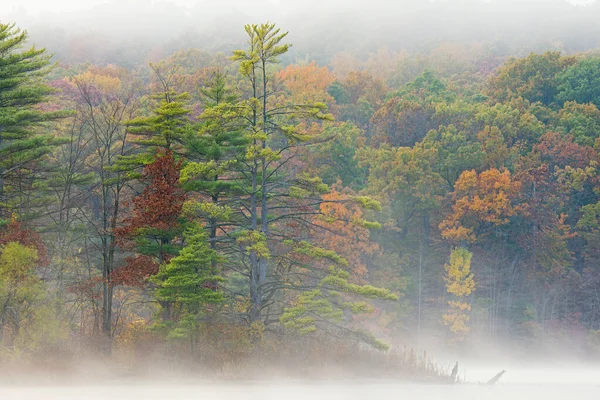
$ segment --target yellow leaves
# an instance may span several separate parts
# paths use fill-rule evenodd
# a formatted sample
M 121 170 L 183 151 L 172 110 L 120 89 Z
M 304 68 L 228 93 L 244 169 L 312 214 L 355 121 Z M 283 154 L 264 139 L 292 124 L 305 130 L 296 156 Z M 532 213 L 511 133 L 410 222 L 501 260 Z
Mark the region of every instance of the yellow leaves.
M 442 317 L 444 325 L 449 327 L 450 331 L 456 335 L 456 339 L 462 339 L 465 334 L 469 333 L 471 329 L 468 325 L 470 318 L 468 314 L 463 311 L 470 310 L 470 306 L 468 304 L 457 302 L 449 302 L 450 307 L 450 311 Z
M 448 293 L 452 294 L 458 297 L 464 297 L 469 295 L 475 290 L 475 284 L 473 278 L 473 274 L 470 272 L 470 268 L 472 253 L 464 248 L 456 248 L 451 253 L 449 263 L 445 265 L 446 276 L 445 277 L 446 285 Z
M 212 202 L 205 201 L 189 200 L 184 203 L 182 209 L 182 216 L 189 217 L 195 217 L 199 215 L 208 216 L 209 218 L 218 219 L 225 221 L 228 221 L 233 213 L 233 211 L 230 207 L 226 206 L 220 206 Z
M 474 277 L 470 269 L 472 253 L 464 248 L 456 248 L 451 253 L 449 263 L 445 265 L 446 276 L 445 277 L 447 292 L 457 298 L 448 302 L 449 310 L 442 317 L 444 325 L 448 326 L 451 331 L 459 337 L 469 332 L 470 329 L 468 325 L 471 308 L 469 304 L 461 300 L 462 299 L 469 296 L 475 289 Z
M 464 171 L 459 178 L 455 184 L 455 191 L 467 191 L 472 189 L 477 186 L 477 174 L 475 170 L 469 171 Z
M 109 92 L 108 93 L 117 91 L 121 86 L 121 81 L 118 77 L 99 71 L 92 72 L 91 70 L 88 70 L 78 75 L 73 78 L 73 81 L 79 84 L 93 85 L 105 92 Z
M 36 249 L 23 246 L 19 243 L 15 242 L 9 242 L 0 249 L 0 281 L 9 282 L 15 282 L 23 279 L 30 275 L 30 272 L 34 267 L 38 259 L 38 255 Z
M 469 311 L 471 310 L 471 306 L 468 304 L 463 302 L 457 301 L 449 301 L 448 304 L 450 307 L 452 309 L 460 311 Z
M 134 346 L 138 341 L 149 333 L 148 324 L 144 319 L 140 317 L 136 317 L 127 325 L 124 328 L 119 334 L 116 339 L 116 343 L 121 346 Z
M 219 171 L 219 166 L 216 161 L 212 160 L 206 162 L 189 162 L 181 171 L 180 182 L 185 183 L 193 179 L 197 179 L 198 178 L 207 180 L 212 179 L 216 176 Z

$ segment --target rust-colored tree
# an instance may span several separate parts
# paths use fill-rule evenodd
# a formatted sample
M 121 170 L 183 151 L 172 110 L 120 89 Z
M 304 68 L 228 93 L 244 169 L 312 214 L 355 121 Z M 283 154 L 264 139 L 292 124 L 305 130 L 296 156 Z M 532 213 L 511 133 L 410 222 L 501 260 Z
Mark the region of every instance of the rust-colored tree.
M 145 167 L 140 181 L 146 185 L 143 191 L 132 200 L 132 211 L 131 216 L 124 219 L 124 226 L 115 230 L 120 247 L 124 250 L 133 251 L 135 255 L 126 258 L 124 264 L 114 272 L 112 281 L 114 285 L 143 286 L 145 279 L 157 273 L 159 265 L 169 260 L 173 255 L 177 254 L 177 248 L 172 241 L 180 234 L 182 229 L 180 216 L 185 199 L 185 193 L 179 186 L 180 169 L 183 161 L 176 161 L 171 151 L 162 149 L 157 151 L 153 162 Z

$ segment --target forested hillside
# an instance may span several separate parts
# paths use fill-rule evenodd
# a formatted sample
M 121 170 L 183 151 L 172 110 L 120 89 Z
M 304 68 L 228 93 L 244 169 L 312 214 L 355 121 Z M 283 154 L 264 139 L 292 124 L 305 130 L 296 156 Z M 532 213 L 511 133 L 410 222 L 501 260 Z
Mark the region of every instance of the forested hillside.
M 469 355 L 485 343 L 537 354 L 562 348 L 578 356 L 596 356 L 600 349 L 600 61 L 597 52 L 549 51 L 514 57 L 499 50 L 497 42 L 447 42 L 420 53 L 373 48 L 367 57 L 345 51 L 316 60 L 291 61 L 288 33 L 274 24 L 245 25 L 246 45 L 219 51 L 189 48 L 136 64 L 105 61 L 81 63 L 51 57 L 50 51 L 27 45 L 27 35 L 12 23 L 0 24 L 0 360 L 74 359 L 99 355 L 142 366 L 153 356 L 172 364 L 183 360 L 223 372 L 242 362 L 253 368 L 287 360 L 351 359 L 359 351 L 374 356 L 400 346 L 423 348 L 430 344 Z M 409 358 L 402 359 L 430 372 L 435 368 Z

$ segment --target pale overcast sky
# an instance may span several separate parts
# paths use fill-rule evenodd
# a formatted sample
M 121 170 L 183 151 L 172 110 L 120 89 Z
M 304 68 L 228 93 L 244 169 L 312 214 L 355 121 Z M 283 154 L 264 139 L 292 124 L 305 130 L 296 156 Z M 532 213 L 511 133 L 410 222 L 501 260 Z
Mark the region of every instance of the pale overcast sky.
M 136 4 L 140 6 L 147 6 L 160 1 L 154 0 L 0 0 L 0 13 L 5 13 L 13 11 L 15 7 L 23 7 L 28 13 L 37 13 L 41 11 L 54 11 L 58 12 L 73 11 L 87 9 L 100 4 L 114 3 L 117 7 L 125 2 Z M 254 7 L 258 3 L 263 3 L 264 5 L 275 4 L 284 7 L 288 6 L 293 8 L 298 2 L 304 0 L 261 0 L 257 1 L 243 0 L 239 0 L 236 5 L 242 9 Z M 218 7 L 220 2 L 213 0 L 167 0 L 170 2 L 189 7 L 199 6 Z M 352 1 L 350 0 L 323 0 L 319 3 L 330 3 L 336 6 L 341 6 Z M 586 4 L 593 3 L 597 0 L 564 0 L 573 4 Z M 458 1 L 456 0 L 429 0 L 432 1 Z M 390 0 L 390 4 L 397 3 L 397 0 Z M 539 4 L 543 4 L 545 0 L 538 0 Z M 503 2 L 516 0 L 500 0 Z M 481 0 L 489 2 L 495 0 Z

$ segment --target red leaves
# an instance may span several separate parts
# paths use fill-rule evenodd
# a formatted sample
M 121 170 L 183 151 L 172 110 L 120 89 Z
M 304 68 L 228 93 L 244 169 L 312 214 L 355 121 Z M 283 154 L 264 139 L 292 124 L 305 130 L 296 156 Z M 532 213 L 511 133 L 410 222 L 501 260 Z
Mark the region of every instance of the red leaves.
M 145 237 L 158 243 L 155 257 L 148 255 L 140 255 L 126 258 L 123 266 L 113 272 L 113 284 L 118 285 L 141 286 L 146 278 L 157 273 L 160 262 L 167 262 L 168 255 L 162 247 L 170 240 L 171 232 L 179 226 L 179 219 L 185 199 L 185 193 L 179 186 L 180 169 L 182 161 L 176 162 L 171 151 L 163 149 L 157 151 L 154 161 L 145 167 L 141 181 L 147 185 L 143 192 L 132 200 L 133 206 L 133 215 L 124 220 L 125 224 L 122 228 L 114 229 L 119 244 L 122 248 L 135 250 L 137 237 Z
M 142 287 L 147 278 L 158 273 L 159 268 L 159 264 L 156 259 L 150 256 L 142 255 L 138 256 L 127 257 L 123 266 L 115 270 L 112 274 L 112 284 L 115 286 L 121 285 L 135 287 Z
M 556 165 L 562 168 L 568 165 L 574 168 L 584 168 L 589 165 L 590 161 L 594 160 L 596 156 L 593 148 L 586 146 L 582 146 L 573 142 L 573 138 L 569 135 L 565 136 L 559 133 L 553 132 L 548 132 L 540 138 L 540 142 L 534 146 L 534 152 L 539 153 L 543 161 L 550 163 L 552 165 Z
M 40 236 L 36 231 L 25 228 L 22 223 L 18 221 L 16 217 L 13 217 L 7 227 L 5 231 L 0 234 L 0 247 L 10 242 L 16 242 L 26 247 L 33 248 L 37 251 L 38 259 L 38 266 L 48 266 L 50 262 L 47 250 Z
M 93 301 L 101 302 L 102 298 L 102 281 L 103 281 L 101 276 L 96 276 L 94 277 L 88 278 L 74 283 L 67 288 L 68 292 L 76 295 L 81 298 Z
M 172 152 L 168 150 L 158 150 L 154 162 L 145 167 L 141 181 L 147 185 L 143 192 L 132 200 L 134 207 L 133 216 L 125 219 L 126 227 L 116 230 L 117 236 L 128 237 L 134 236 L 139 228 L 152 228 L 158 230 L 169 230 L 178 225 L 178 219 L 182 209 L 185 198 L 184 192 L 179 186 L 180 167 L 183 161 L 175 162 Z

